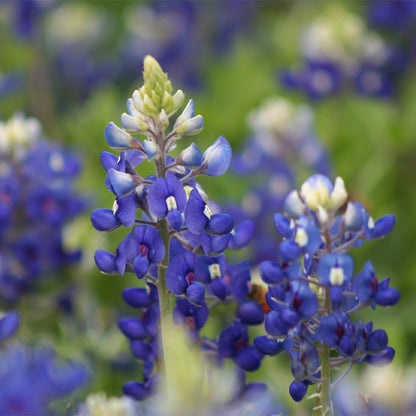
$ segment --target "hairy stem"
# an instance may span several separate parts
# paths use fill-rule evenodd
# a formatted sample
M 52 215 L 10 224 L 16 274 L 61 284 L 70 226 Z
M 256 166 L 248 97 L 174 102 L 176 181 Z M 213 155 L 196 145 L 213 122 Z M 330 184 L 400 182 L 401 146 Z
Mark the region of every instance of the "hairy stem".
M 165 257 L 159 266 L 158 271 L 158 290 L 160 314 L 160 337 L 162 349 L 162 357 L 163 369 L 165 377 L 166 387 L 169 395 L 169 386 L 172 386 L 171 380 L 174 369 L 173 368 L 175 357 L 172 355 L 167 347 L 168 343 L 166 338 L 172 333 L 173 323 L 171 295 L 167 287 L 165 278 L 167 265 L 169 260 L 169 239 L 168 224 L 166 218 L 159 221 L 158 228 L 160 232 L 166 251 Z
M 324 342 L 320 351 L 321 373 L 320 379 L 323 380 L 318 384 L 317 389 L 318 394 L 315 400 L 315 404 L 313 414 L 313 416 L 328 416 L 331 414 L 330 389 L 330 349 Z M 325 293 L 324 306 L 327 315 L 331 312 L 331 302 L 329 293 L 329 289 L 325 289 Z
M 167 218 L 163 218 L 158 221 L 158 227 L 165 249 L 165 256 L 158 268 L 158 285 L 157 283 L 159 301 L 160 315 L 160 337 L 162 357 L 162 367 L 164 374 L 164 380 L 166 384 L 166 389 L 168 396 L 173 384 L 174 361 L 175 359 L 168 347 L 168 337 L 172 335 L 173 323 L 172 296 L 166 284 L 166 270 L 169 263 L 169 250 L 170 236 Z M 157 141 L 160 152 L 159 156 L 155 161 L 156 173 L 158 178 L 162 178 L 166 176 L 166 165 L 165 140 L 162 132 L 160 130 Z

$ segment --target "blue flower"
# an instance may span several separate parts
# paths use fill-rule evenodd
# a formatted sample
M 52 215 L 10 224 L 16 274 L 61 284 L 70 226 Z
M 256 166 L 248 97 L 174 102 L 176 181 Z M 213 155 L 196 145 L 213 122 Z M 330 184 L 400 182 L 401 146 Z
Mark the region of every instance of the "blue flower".
M 202 284 L 196 281 L 195 270 L 195 255 L 187 251 L 184 255 L 175 257 L 170 260 L 166 273 L 166 284 L 170 291 L 175 295 L 184 295 L 191 301 L 199 305 L 200 305 L 204 302 L 205 290 Z
M 359 301 L 363 303 L 367 303 L 378 304 L 384 306 L 393 306 L 399 301 L 400 295 L 399 291 L 394 288 L 389 288 L 389 283 L 390 279 L 386 279 L 379 283 L 371 262 L 367 262 L 364 266 L 362 271 L 355 276 L 353 284 Z
M 232 154 L 231 146 L 225 138 L 222 136 L 215 141 L 213 145 L 208 148 L 204 153 L 202 159 L 201 169 L 204 174 L 211 176 L 220 176 L 226 172 L 229 166 L 231 160 Z
M 226 264 L 226 258 L 222 255 L 217 257 L 201 256 L 197 256 L 195 263 L 195 270 L 196 278 L 199 282 L 204 283 L 209 291 L 222 300 L 225 300 L 227 293 L 227 286 L 224 280 Z
M 239 321 L 234 321 L 231 325 L 224 329 L 221 333 L 218 340 L 218 353 L 221 358 L 233 358 L 234 362 L 241 368 L 246 371 L 256 371 L 260 366 L 263 355 L 259 352 L 255 346 L 248 346 L 248 336 L 247 327 Z
M 322 338 L 323 342 L 329 346 L 335 348 L 341 354 L 345 356 L 352 356 L 355 350 L 354 339 L 354 326 L 347 314 L 335 313 L 322 318 L 320 324 L 319 333 Z
M 267 314 L 265 324 L 266 331 L 272 335 L 287 335 L 288 331 L 295 326 L 302 320 L 312 318 L 316 313 L 318 309 L 318 301 L 316 296 L 309 286 L 299 281 L 291 281 L 284 295 L 284 303 L 268 302 L 270 307 L 272 310 Z
M 204 200 L 196 188 L 191 191 L 185 210 L 185 223 L 191 233 L 196 234 L 200 234 L 205 230 L 210 233 L 221 235 L 231 232 L 234 226 L 232 218 L 230 215 L 221 213 L 213 213 L 209 205 Z
M 52 414 L 49 408 L 51 401 L 68 395 L 87 381 L 88 375 L 84 366 L 77 363 L 59 363 L 52 350 L 31 350 L 22 346 L 15 346 L 2 351 L 1 359 L 3 364 L 0 376 L 0 382 L 2 386 L 0 393 L 0 414 L 21 416 L 31 414 L 47 415 Z
M 184 211 L 186 202 L 186 193 L 182 184 L 174 175 L 169 175 L 165 178 L 160 178 L 155 181 L 149 189 L 147 198 L 150 210 L 157 218 L 164 218 L 167 216 L 169 223 L 174 230 L 179 231 L 182 225 L 182 218 L 181 213 Z

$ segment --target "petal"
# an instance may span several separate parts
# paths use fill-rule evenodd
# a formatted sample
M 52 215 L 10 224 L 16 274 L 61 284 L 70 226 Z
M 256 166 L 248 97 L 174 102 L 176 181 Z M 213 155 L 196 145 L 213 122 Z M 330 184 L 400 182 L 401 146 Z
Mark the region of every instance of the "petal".
M 122 291 L 122 297 L 125 302 L 130 306 L 136 308 L 149 308 L 152 304 L 154 302 L 147 292 L 146 288 L 127 288 Z
M 238 309 L 237 317 L 245 324 L 248 325 L 256 325 L 262 323 L 264 320 L 264 312 L 260 304 L 254 301 L 249 301 L 247 302 L 243 302 Z
M 196 188 L 194 188 L 191 192 L 188 199 L 185 210 L 185 223 L 191 233 L 196 234 L 200 234 L 204 229 L 209 220 L 209 219 L 204 213 L 205 205 L 206 205 L 204 201 Z
M 108 172 L 108 176 L 113 192 L 118 196 L 122 196 L 133 190 L 137 185 L 137 184 L 133 176 L 127 173 L 122 172 L 112 168 Z
M 241 368 L 246 371 L 255 371 L 260 367 L 262 355 L 254 346 L 250 346 L 252 347 L 245 348 L 240 351 L 234 359 L 235 363 Z
M 203 285 L 201 283 L 194 281 L 189 286 L 186 290 L 186 295 L 188 299 L 200 305 L 204 303 L 205 293 L 205 289 Z
M 282 345 L 277 340 L 269 338 L 266 336 L 259 336 L 254 339 L 254 343 L 257 348 L 258 348 L 260 352 L 266 355 L 275 355 L 280 353 L 283 349 Z
M 135 381 L 129 381 L 123 385 L 123 394 L 132 398 L 138 401 L 141 401 L 145 399 L 150 393 L 150 392 L 145 386 L 143 383 Z
M 108 274 L 118 274 L 117 269 L 115 262 L 115 258 L 113 254 L 107 251 L 103 250 L 97 250 L 94 256 L 95 262 L 97 266 L 103 273 Z
M 284 281 L 285 277 L 282 271 L 280 264 L 270 261 L 263 261 L 259 267 L 259 272 L 262 279 L 265 283 L 272 284 L 280 283 Z
M 246 220 L 240 224 L 236 227 L 234 229 L 231 233 L 231 238 L 229 244 L 229 249 L 240 249 L 246 246 L 250 241 L 253 236 L 254 230 L 254 222 L 251 220 Z
M 133 265 L 133 269 L 139 279 L 142 279 L 147 273 L 149 269 L 149 262 L 148 258 L 141 255 L 138 255 L 134 260 Z
M 379 238 L 383 237 L 391 232 L 395 224 L 395 216 L 393 215 L 387 215 L 375 221 L 374 228 L 371 234 L 371 238 Z
M 120 227 L 121 223 L 113 213 L 112 209 L 97 209 L 92 212 L 91 216 L 91 220 L 93 227 L 99 231 L 109 232 L 114 230 Z
M 291 238 L 293 233 L 293 229 L 290 226 L 290 220 L 286 217 L 279 213 L 275 213 L 273 217 L 274 226 L 278 233 L 284 238 Z
M 118 326 L 125 336 L 133 340 L 144 340 L 148 335 L 148 334 L 142 323 L 140 319 L 132 318 L 123 318 L 118 321 Z
M 104 133 L 105 137 L 108 144 L 112 149 L 117 150 L 121 150 L 130 149 L 133 141 L 133 138 L 126 132 L 122 129 L 117 126 L 112 122 L 107 124 Z
M 216 140 L 214 144 L 207 149 L 204 153 L 202 161 L 202 166 L 205 166 L 204 174 L 211 176 L 219 176 L 225 173 L 229 166 L 231 160 L 232 154 L 231 146 L 225 138 L 222 136 Z
M 160 178 L 153 182 L 148 192 L 147 198 L 150 210 L 154 214 L 159 218 L 165 218 L 168 212 L 168 208 L 166 203 L 166 199 L 170 196 L 169 193 L 166 182 L 165 178 Z
M 226 214 L 219 213 L 212 216 L 208 223 L 206 227 L 207 231 L 208 231 L 214 234 L 221 235 L 231 232 L 234 226 L 233 220 L 230 215 Z

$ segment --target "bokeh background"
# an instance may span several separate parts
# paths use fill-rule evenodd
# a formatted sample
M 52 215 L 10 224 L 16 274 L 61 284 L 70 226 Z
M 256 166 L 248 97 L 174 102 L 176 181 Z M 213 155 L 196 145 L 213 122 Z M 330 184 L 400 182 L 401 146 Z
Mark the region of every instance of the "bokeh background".
M 315 2 L 309 1 L 118 1 L 2 0 L 0 4 L 0 120 L 7 121 L 18 111 L 39 119 L 48 138 L 72 150 L 82 158 L 82 170 L 76 189 L 87 198 L 87 209 L 65 227 L 64 245 L 82 250 L 82 260 L 77 264 L 50 273 L 37 280 L 15 305 L 2 304 L 3 310 L 14 309 L 21 313 L 21 327 L 16 337 L 28 345 L 51 345 L 61 357 L 81 360 L 90 368 L 90 382 L 74 394 L 74 404 L 93 391 L 103 390 L 109 394 L 120 395 L 122 384 L 136 375 L 139 367 L 132 364 L 127 341 L 118 330 L 117 319 L 127 313 L 120 295 L 123 288 L 135 284 L 132 276 L 117 277 L 101 275 L 92 259 L 97 248 L 114 250 L 122 237 L 123 231 L 107 234 L 99 233 L 90 225 L 90 213 L 95 208 L 112 206 L 113 198 L 104 185 L 105 172 L 100 163 L 100 152 L 108 149 L 102 132 L 109 121 L 119 122 L 126 100 L 141 83 L 142 62 L 145 55 L 152 54 L 167 72 L 175 88 L 181 88 L 188 98 L 194 98 L 196 112 L 204 116 L 205 128 L 194 140 L 202 150 L 223 134 L 237 155 L 251 133 L 247 115 L 271 97 L 282 97 L 297 105 L 307 104 L 314 114 L 314 135 L 327 150 L 331 166 L 331 178 L 342 176 L 352 199 L 362 201 L 375 219 L 390 212 L 397 216 L 395 230 L 387 238 L 371 242 L 352 252 L 358 269 L 370 258 L 380 278 L 391 277 L 391 285 L 401 290 L 402 298 L 395 308 L 366 313 L 364 317 L 388 332 L 390 345 L 396 349 L 395 367 L 400 371 L 414 368 L 416 339 L 416 214 L 415 176 L 416 172 L 416 7 L 414 2 L 398 1 Z M 347 45 L 354 36 L 364 43 L 363 34 L 371 31 L 389 52 L 388 58 L 374 69 L 389 86 L 374 92 L 359 86 L 355 80 L 345 80 L 333 67 L 323 65 L 328 78 L 319 94 L 312 90 L 307 81 L 290 82 L 288 74 L 299 74 L 310 62 L 305 55 L 314 45 L 305 41 L 305 33 L 312 23 L 324 28 L 326 22 L 352 15 L 360 28 L 339 36 Z M 201 182 L 212 200 L 239 202 L 249 186 L 260 180 L 255 173 L 249 178 L 230 172 L 220 178 L 204 178 Z M 288 363 L 281 356 L 260 371 L 286 402 Z M 296 179 L 298 185 L 311 173 L 311 169 L 300 169 Z M 62 307 L 62 295 L 71 304 L 71 308 Z M 215 333 L 216 322 L 210 322 L 210 332 Z M 352 48 L 346 55 L 358 53 Z

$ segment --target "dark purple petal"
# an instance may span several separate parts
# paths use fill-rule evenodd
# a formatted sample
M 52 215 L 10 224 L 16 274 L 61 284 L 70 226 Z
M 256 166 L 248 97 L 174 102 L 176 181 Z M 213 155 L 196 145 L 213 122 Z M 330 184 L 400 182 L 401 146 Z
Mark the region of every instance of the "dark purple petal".
M 155 215 L 159 218 L 163 218 L 167 216 L 168 210 L 166 200 L 170 195 L 167 186 L 165 178 L 160 178 L 154 181 L 149 190 L 147 198 L 150 210 Z
M 368 355 L 365 357 L 365 361 L 370 364 L 373 365 L 382 367 L 387 365 L 391 363 L 393 361 L 395 354 L 395 350 L 392 348 L 388 346 L 387 348 L 386 346 L 386 351 L 380 354 Z
M 209 219 L 204 213 L 205 205 L 206 205 L 204 201 L 195 187 L 191 192 L 185 209 L 185 221 L 186 225 L 191 233 L 196 234 L 200 234 L 204 229 L 208 223 Z
M 264 320 L 264 312 L 260 304 L 254 301 L 250 301 L 246 302 L 243 302 L 238 309 L 238 317 L 244 324 L 249 325 L 256 325 L 262 323 Z
M 115 262 L 115 258 L 113 254 L 107 251 L 103 250 L 97 250 L 94 256 L 95 262 L 97 266 L 103 273 L 112 274 L 116 274 L 117 272 L 117 268 Z
M 231 238 L 228 247 L 231 249 L 240 249 L 246 246 L 250 241 L 253 236 L 254 230 L 254 222 L 251 220 L 246 220 L 240 224 L 236 227 L 234 229 L 231 233 Z
M 219 213 L 212 216 L 208 223 L 206 227 L 207 231 L 208 231 L 214 234 L 221 235 L 231 232 L 234 226 L 233 220 L 230 215 L 226 214 Z
M 149 269 L 149 262 L 148 258 L 141 255 L 139 255 L 134 259 L 133 266 L 134 271 L 139 279 L 142 279 L 147 273 Z
M 266 331 L 271 335 L 275 336 L 286 335 L 289 328 L 284 324 L 279 313 L 273 310 L 266 315 L 265 326 Z
M 91 216 L 91 220 L 93 227 L 99 231 L 106 231 L 104 232 L 112 231 L 118 228 L 121 224 L 119 220 L 115 217 L 111 209 L 97 209 L 92 212 Z
M 283 349 L 282 344 L 277 341 L 274 339 L 269 338 L 266 336 L 259 336 L 254 339 L 254 343 L 257 348 L 258 348 L 260 352 L 266 355 L 275 355 L 280 353 Z
M 225 300 L 227 293 L 227 286 L 225 282 L 222 278 L 218 277 L 217 277 L 213 279 L 209 285 L 210 288 L 213 294 L 222 300 Z
M 136 381 L 129 381 L 123 385 L 123 394 L 127 396 L 131 397 L 136 400 L 141 401 L 145 399 L 150 393 L 148 389 L 146 388 L 144 384 Z
M 290 226 L 290 219 L 289 219 L 281 214 L 277 213 L 273 215 L 273 220 L 275 228 L 280 235 L 284 238 L 290 239 L 291 238 L 293 234 L 293 230 Z
M 129 338 L 133 340 L 144 340 L 148 335 L 147 331 L 140 320 L 135 318 L 123 318 L 119 320 L 118 325 L 121 331 Z
M 205 289 L 203 285 L 201 283 L 194 281 L 189 286 L 186 290 L 186 295 L 188 299 L 200 305 L 204 302 L 205 294 Z
M 292 262 L 296 260 L 302 255 L 302 251 L 298 244 L 293 241 L 284 241 L 279 245 L 279 250 L 281 257 L 284 262 L 288 263 Z
M 246 371 L 254 371 L 259 368 L 261 363 L 261 359 L 263 356 L 254 346 L 250 346 L 250 347 L 242 349 L 237 355 L 234 359 L 235 363 L 241 368 Z
M 167 217 L 170 226 L 176 231 L 180 231 L 181 228 L 183 224 L 183 220 L 182 215 L 179 210 L 175 209 L 173 209 L 168 212 Z
M 281 283 L 285 278 L 281 268 L 280 264 L 270 261 L 263 261 L 259 267 L 259 272 L 262 279 L 265 283 L 272 284 Z
M 375 221 L 374 228 L 371 234 L 371 238 L 379 238 L 383 237 L 391 232 L 395 224 L 395 216 L 393 215 L 387 215 Z
M 177 208 L 180 212 L 184 211 L 187 199 L 187 196 L 183 185 L 180 181 L 175 175 L 171 174 L 166 177 L 166 184 L 169 194 L 175 198 L 177 206 Z
M 127 288 L 122 291 L 122 297 L 125 302 L 130 306 L 136 308 L 147 308 L 151 306 L 154 301 L 149 295 L 145 288 Z
M 131 227 L 135 223 L 137 212 L 137 206 L 136 202 L 135 193 L 132 193 L 125 196 L 116 199 L 117 207 L 116 212 L 115 210 L 115 215 L 120 222 L 126 227 Z
M 293 381 L 290 385 L 289 387 L 289 391 L 290 395 L 294 401 L 298 402 L 302 400 L 306 394 L 308 389 L 308 385 L 301 381 Z
M 144 342 L 145 341 L 130 340 L 130 347 L 133 354 L 136 358 L 142 361 L 146 361 L 152 358 L 152 352 L 150 347 L 148 343 Z
M 388 338 L 386 333 L 384 330 L 378 329 L 380 330 L 376 330 L 369 334 L 367 342 L 367 351 L 371 353 L 375 353 L 383 351 L 387 346 L 388 342 Z

